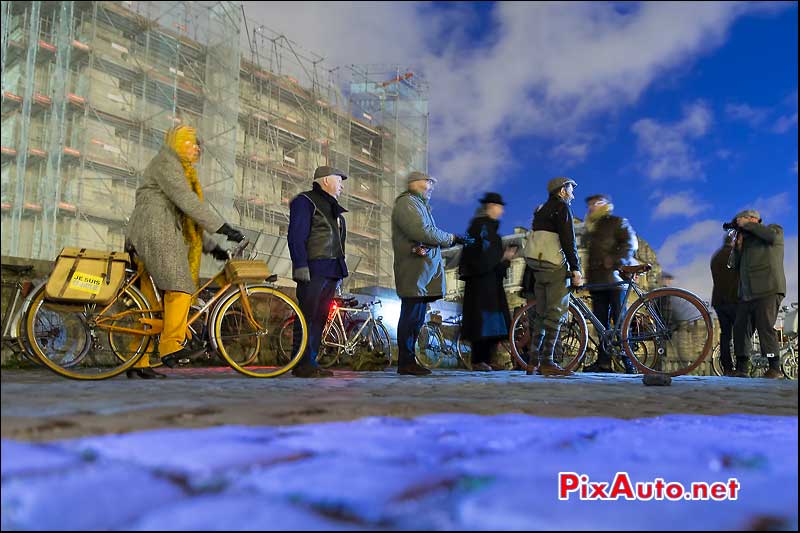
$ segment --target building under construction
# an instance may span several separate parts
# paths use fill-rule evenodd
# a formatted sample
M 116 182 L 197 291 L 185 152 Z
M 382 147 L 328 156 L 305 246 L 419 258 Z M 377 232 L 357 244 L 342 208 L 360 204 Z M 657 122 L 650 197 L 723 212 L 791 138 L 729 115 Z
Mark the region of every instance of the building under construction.
M 348 210 L 349 289 L 368 286 L 393 287 L 390 210 L 408 171 L 427 170 L 428 113 L 426 85 L 417 73 L 397 66 L 373 65 L 332 68 L 285 37 L 245 19 L 239 2 L 2 2 L 2 256 L 52 260 L 64 245 L 107 250 L 122 250 L 126 223 L 134 207 L 134 195 L 145 167 L 161 147 L 166 130 L 178 123 L 196 127 L 205 144 L 199 172 L 206 199 L 226 221 L 258 233 L 257 250 L 279 276 L 289 278 L 291 269 L 287 243 L 288 203 L 295 194 L 310 187 L 314 167 L 323 164 L 335 165 L 350 176 L 341 202 Z M 203 272 L 210 275 L 218 266 L 208 257 Z

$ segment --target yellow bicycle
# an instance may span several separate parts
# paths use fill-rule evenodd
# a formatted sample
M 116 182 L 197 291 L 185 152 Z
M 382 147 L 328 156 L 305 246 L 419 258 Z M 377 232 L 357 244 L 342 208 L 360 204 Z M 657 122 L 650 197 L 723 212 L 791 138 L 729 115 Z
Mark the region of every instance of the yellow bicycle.
M 114 377 L 133 367 L 142 356 L 154 356 L 159 335 L 162 329 L 162 312 L 160 302 L 151 302 L 135 283 L 155 285 L 149 275 L 133 268 L 127 268 L 125 281 L 115 297 L 106 305 L 54 303 L 45 299 L 44 284 L 32 295 L 24 316 L 22 332 L 34 356 L 55 373 L 68 378 L 80 380 L 99 380 Z M 288 371 L 298 363 L 307 344 L 308 326 L 298 305 L 288 296 L 271 285 L 277 276 L 267 277 L 266 264 L 260 262 L 264 269 L 235 268 L 244 262 L 229 259 L 223 270 L 196 291 L 194 298 L 217 281 L 219 287 L 207 301 L 193 308 L 194 313 L 188 318 L 187 341 L 205 343 L 235 370 L 250 377 L 276 377 Z M 301 339 L 298 350 L 288 358 L 278 357 L 277 335 L 287 319 L 299 320 Z M 250 243 L 244 240 L 231 253 L 231 257 L 238 257 Z M 203 339 L 198 339 L 198 330 L 204 330 Z M 149 291 L 159 298 L 157 290 Z

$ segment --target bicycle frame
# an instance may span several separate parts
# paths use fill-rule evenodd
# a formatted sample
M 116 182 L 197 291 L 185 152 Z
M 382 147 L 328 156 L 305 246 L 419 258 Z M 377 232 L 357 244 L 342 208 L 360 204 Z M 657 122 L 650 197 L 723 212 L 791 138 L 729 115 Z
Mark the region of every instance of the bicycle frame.
M 368 317 L 361 326 L 350 338 L 346 338 L 343 344 L 328 342 L 324 342 L 328 346 L 344 349 L 348 353 L 354 350 L 357 340 L 361 338 L 362 333 L 368 325 L 372 331 L 373 323 L 377 322 L 374 317 L 372 307 L 353 308 L 341 307 L 336 306 L 332 319 L 328 320 L 322 335 L 324 340 L 333 325 L 334 321 L 338 321 L 338 326 L 343 333 L 347 334 L 341 312 L 357 314 L 369 313 Z
M 645 294 L 636 283 L 635 279 L 631 278 L 619 282 L 603 284 L 594 284 L 584 285 L 575 288 L 570 293 L 570 302 L 574 304 L 578 309 L 583 317 L 588 320 L 594 327 L 601 340 L 600 344 L 609 337 L 612 332 L 619 330 L 619 324 L 625 314 L 621 312 L 613 328 L 607 328 L 596 316 L 583 300 L 574 295 L 574 291 L 581 290 L 607 290 L 619 287 L 626 287 L 623 302 L 627 301 L 632 291 L 640 298 Z
M 114 299 L 99 312 L 94 320 L 94 325 L 107 331 L 147 336 L 154 336 L 160 334 L 163 328 L 163 319 L 152 318 L 145 316 L 139 317 L 139 322 L 150 327 L 146 329 L 137 329 L 115 326 L 113 322 L 130 315 L 145 315 L 160 311 L 161 309 L 128 310 L 106 316 L 105 313 L 117 302 L 120 295 L 130 288 L 134 288 L 133 284 L 141 277 L 141 273 L 137 271 L 127 282 Z M 233 285 L 226 281 L 216 292 L 212 298 L 208 301 L 187 320 L 187 333 L 190 338 L 192 329 L 189 327 L 208 311 L 223 297 Z M 247 296 L 245 284 L 239 282 L 237 286 L 242 296 L 242 304 L 247 320 L 253 328 L 262 329 L 255 319 Z M 220 277 L 220 273 L 210 279 L 192 295 L 193 299 Z M 147 281 L 155 287 L 152 278 L 148 275 Z M 160 299 L 156 289 L 156 297 Z

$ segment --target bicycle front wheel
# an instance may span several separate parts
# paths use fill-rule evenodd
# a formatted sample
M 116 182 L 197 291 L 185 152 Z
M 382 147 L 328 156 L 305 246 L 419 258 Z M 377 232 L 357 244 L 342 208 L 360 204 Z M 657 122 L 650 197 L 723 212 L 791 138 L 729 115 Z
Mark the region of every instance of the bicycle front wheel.
M 25 335 L 32 351 L 45 366 L 61 376 L 78 380 L 98 380 L 110 378 L 120 374 L 133 366 L 144 351 L 150 337 L 144 334 L 145 328 L 138 319 L 145 316 L 148 304 L 145 298 L 134 287 L 129 287 L 119 295 L 110 307 L 102 316 L 106 321 L 96 328 L 112 332 L 103 340 L 91 334 L 86 308 L 81 305 L 66 305 L 49 302 L 44 299 L 44 285 L 33 297 L 24 322 Z M 114 328 L 123 328 L 128 331 L 121 331 Z M 95 320 L 99 317 L 88 315 Z
M 239 287 L 232 291 L 216 306 L 209 319 L 211 344 L 223 359 L 235 370 L 250 377 L 267 378 L 278 376 L 290 370 L 298 363 L 308 342 L 308 326 L 299 306 L 287 295 L 271 287 L 259 285 L 246 285 L 244 289 L 244 298 Z M 278 342 L 262 342 L 263 337 L 278 337 L 287 320 L 292 318 L 300 325 L 294 333 L 300 335 L 297 349 L 292 349 L 291 358 L 287 361 L 278 355 Z M 256 357 L 251 357 L 254 350 L 258 351 Z
M 781 369 L 787 379 L 793 380 L 797 380 L 798 364 L 798 355 L 796 347 L 797 339 L 795 338 L 794 343 L 789 343 L 785 353 L 782 355 L 781 364 Z
M 661 288 L 648 292 L 631 306 L 625 315 L 622 325 L 622 346 L 629 358 L 643 373 L 661 373 L 673 376 L 683 375 L 691 372 L 697 368 L 711 352 L 713 341 L 713 327 L 710 315 L 706 307 L 700 299 L 689 291 L 673 288 Z M 647 360 L 642 362 L 636 354 L 647 353 Z

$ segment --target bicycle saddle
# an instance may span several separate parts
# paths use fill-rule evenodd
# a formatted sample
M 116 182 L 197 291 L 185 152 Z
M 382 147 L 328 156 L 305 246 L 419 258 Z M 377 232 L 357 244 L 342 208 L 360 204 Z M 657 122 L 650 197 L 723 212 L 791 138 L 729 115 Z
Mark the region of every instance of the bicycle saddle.
M 620 273 L 633 275 L 634 274 L 638 274 L 646 272 L 652 270 L 652 265 L 648 264 L 644 264 L 642 265 L 621 266 L 619 269 Z
M 358 305 L 358 298 L 347 298 L 335 297 L 334 300 L 338 307 L 352 307 Z

